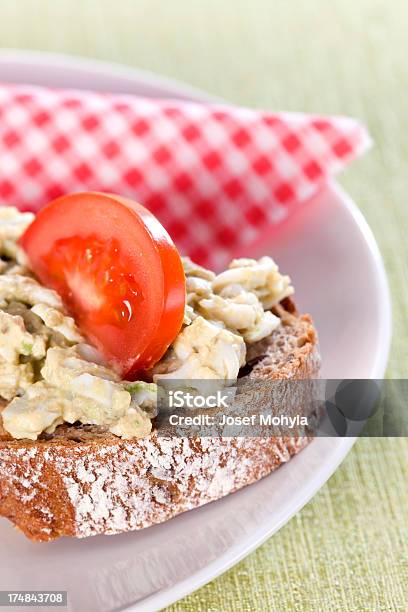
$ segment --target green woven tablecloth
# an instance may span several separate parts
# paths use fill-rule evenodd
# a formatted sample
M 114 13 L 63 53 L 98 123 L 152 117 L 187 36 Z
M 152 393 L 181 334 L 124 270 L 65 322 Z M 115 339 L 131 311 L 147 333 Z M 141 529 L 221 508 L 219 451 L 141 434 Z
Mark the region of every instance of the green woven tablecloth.
M 341 181 L 359 203 L 377 238 L 387 266 L 394 304 L 394 338 L 388 373 L 393 378 L 407 375 L 408 347 L 407 335 L 408 277 L 408 2 L 399 0 L 198 0 L 0 0 L 0 44 L 4 47 L 19 47 L 77 54 L 126 63 L 181 79 L 236 103 L 272 109 L 347 114 L 357 117 L 367 124 L 377 147 L 343 175 Z M 239 610 L 407 610 L 408 602 L 408 440 L 365 439 L 358 442 L 339 470 L 315 497 L 290 523 L 248 558 L 227 573 L 173 607 L 170 611 Z

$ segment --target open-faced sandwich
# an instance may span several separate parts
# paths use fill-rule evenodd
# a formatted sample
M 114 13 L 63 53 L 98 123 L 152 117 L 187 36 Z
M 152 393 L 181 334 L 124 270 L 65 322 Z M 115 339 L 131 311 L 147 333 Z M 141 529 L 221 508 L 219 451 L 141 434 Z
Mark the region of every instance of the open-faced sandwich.
M 320 364 L 315 330 L 309 315 L 299 315 L 292 299 L 293 287 L 271 258 L 233 260 L 225 271 L 216 274 L 180 256 L 166 232 L 151 212 L 131 201 L 111 194 L 87 193 L 62 197 L 43 208 L 37 216 L 6 207 L 0 208 L 0 515 L 8 518 L 31 539 L 45 541 L 64 536 L 83 537 L 98 534 L 112 534 L 146 527 L 226 495 L 265 476 L 304 447 L 309 439 L 304 436 L 272 437 L 161 437 L 157 431 L 156 384 L 166 380 L 214 379 L 228 386 L 244 373 L 251 379 L 316 379 Z

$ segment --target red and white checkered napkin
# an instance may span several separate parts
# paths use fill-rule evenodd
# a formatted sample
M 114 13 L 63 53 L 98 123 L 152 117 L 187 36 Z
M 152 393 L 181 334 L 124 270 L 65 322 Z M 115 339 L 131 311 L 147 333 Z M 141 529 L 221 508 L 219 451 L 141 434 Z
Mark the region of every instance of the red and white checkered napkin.
M 320 117 L 287 113 L 273 113 L 219 105 L 208 105 L 170 100 L 151 100 L 128 95 L 117 95 L 68 90 L 57 90 L 28 86 L 0 85 L 0 198 L 3 203 L 16 205 L 21 208 L 35 210 L 60 194 L 81 190 L 103 190 L 131 196 L 152 210 L 163 223 L 182 252 L 190 254 L 195 260 L 214 267 L 222 265 L 229 256 L 254 239 L 268 224 L 276 224 L 286 217 L 293 207 L 311 196 L 329 176 L 338 172 L 352 159 L 366 150 L 370 141 L 365 129 L 356 121 L 341 117 Z

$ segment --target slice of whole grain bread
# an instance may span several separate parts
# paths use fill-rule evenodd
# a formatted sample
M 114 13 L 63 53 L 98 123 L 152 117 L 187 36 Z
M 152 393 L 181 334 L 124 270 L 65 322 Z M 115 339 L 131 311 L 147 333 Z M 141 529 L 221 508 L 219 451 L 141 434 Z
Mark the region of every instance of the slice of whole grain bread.
M 218 499 L 266 476 L 307 445 L 311 438 L 303 437 L 169 438 L 159 437 L 154 430 L 150 437 L 134 440 L 122 440 L 93 426 L 60 426 L 53 436 L 44 436 L 35 442 L 11 439 L 0 426 L 0 515 L 9 519 L 32 540 L 47 541 L 63 536 L 84 537 L 99 534 L 112 534 L 144 528 L 169 519 L 180 513 Z M 292 301 L 288 298 L 273 310 L 283 322 L 268 338 L 250 347 L 245 374 L 254 379 L 305 379 L 318 377 L 320 365 L 316 334 L 310 316 L 298 314 Z

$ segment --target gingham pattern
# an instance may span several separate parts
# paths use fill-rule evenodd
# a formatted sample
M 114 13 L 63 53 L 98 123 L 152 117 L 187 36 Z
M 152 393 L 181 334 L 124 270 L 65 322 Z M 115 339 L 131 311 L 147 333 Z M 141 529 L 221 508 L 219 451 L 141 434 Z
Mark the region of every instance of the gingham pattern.
M 233 253 L 255 239 L 268 224 L 276 224 L 286 217 L 293 206 L 309 198 L 329 176 L 338 172 L 352 159 L 367 148 L 369 139 L 364 128 L 354 120 L 341 117 L 317 117 L 298 114 L 262 112 L 248 109 L 164 100 L 153 100 L 129 96 L 0 84 L 0 200 L 24 209 L 37 210 L 48 201 L 66 192 L 82 190 L 99 190 L 115 192 L 135 198 L 153 211 L 163 223 L 182 252 L 190 254 L 195 260 L 217 268 Z

